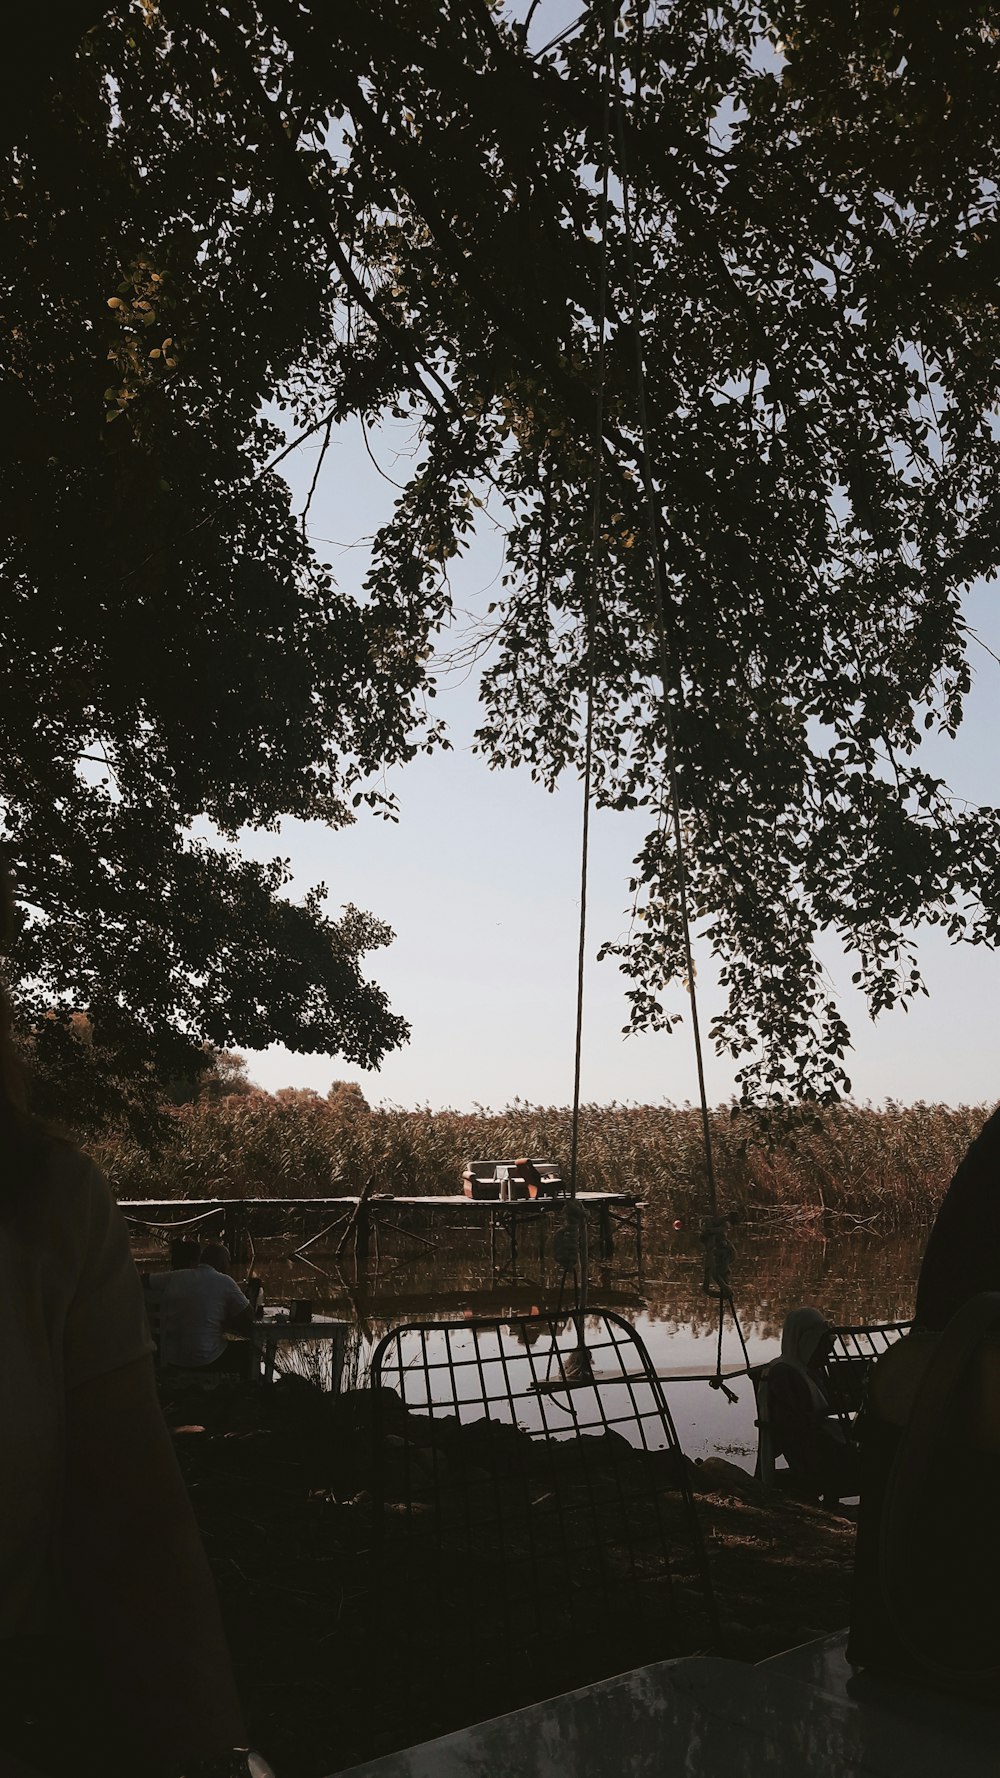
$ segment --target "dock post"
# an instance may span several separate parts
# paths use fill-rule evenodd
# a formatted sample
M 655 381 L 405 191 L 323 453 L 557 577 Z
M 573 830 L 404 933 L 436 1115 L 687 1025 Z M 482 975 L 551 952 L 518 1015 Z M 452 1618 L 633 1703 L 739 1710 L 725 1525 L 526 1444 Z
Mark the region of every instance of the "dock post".
M 643 1267 L 643 1240 L 642 1217 L 643 1207 L 641 1203 L 636 1203 L 635 1208 L 636 1253 L 637 1265 L 637 1279 L 641 1286 Z
M 230 1200 L 226 1207 L 223 1222 L 223 1238 L 234 1265 L 241 1265 L 248 1257 L 247 1239 L 248 1217 L 243 1201 Z
M 599 1216 L 599 1253 L 602 1260 L 608 1261 L 613 1258 L 615 1247 L 613 1228 L 610 1207 L 604 1202 L 600 1207 Z
M 356 1268 L 366 1269 L 369 1259 L 372 1225 L 370 1200 L 362 1194 L 357 1207 L 355 1227 L 355 1238 L 354 1247 Z
M 491 1273 L 495 1280 L 496 1275 L 496 1212 L 492 1202 L 489 1207 L 489 1213 L 488 1217 Z

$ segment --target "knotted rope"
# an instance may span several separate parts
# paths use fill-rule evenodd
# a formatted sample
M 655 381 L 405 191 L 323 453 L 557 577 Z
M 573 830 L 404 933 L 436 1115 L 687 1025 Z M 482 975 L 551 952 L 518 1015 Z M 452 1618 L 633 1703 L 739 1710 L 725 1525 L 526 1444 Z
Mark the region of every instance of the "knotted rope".
M 729 1237 L 731 1228 L 740 1219 L 734 1211 L 707 1217 L 702 1223 L 700 1238 L 704 1249 L 703 1292 L 718 1299 L 719 1309 L 715 1375 L 710 1380 L 710 1386 L 724 1394 L 732 1404 L 738 1400 L 737 1394 L 727 1386 L 722 1376 L 722 1348 L 725 1312 L 727 1305 L 741 1344 L 745 1362 L 749 1369 L 749 1354 L 735 1307 L 730 1280 L 730 1269 L 737 1252 Z
M 606 0 L 604 19 L 602 182 L 599 209 L 600 243 L 601 247 L 597 307 L 597 357 L 594 393 L 594 416 L 590 551 L 588 556 L 585 616 L 585 660 L 586 664 L 585 725 L 576 1016 L 569 1190 L 575 1200 L 577 1189 L 581 1073 L 586 952 L 590 806 L 592 791 L 594 690 L 595 684 L 594 637 L 598 592 L 598 564 L 603 495 L 604 452 L 603 447 L 606 370 L 606 326 L 608 274 L 608 201 L 611 149 L 611 87 L 614 64 L 614 0 Z

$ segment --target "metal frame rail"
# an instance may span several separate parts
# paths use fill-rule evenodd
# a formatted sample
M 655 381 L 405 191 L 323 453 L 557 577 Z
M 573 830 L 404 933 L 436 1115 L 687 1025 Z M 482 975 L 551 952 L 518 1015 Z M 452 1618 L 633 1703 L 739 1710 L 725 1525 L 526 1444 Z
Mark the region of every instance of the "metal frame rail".
M 892 1321 L 879 1324 L 832 1326 L 833 1348 L 823 1368 L 823 1375 L 832 1411 L 839 1421 L 849 1446 L 857 1446 L 856 1426 L 872 1366 L 891 1346 L 911 1330 L 912 1321 Z M 757 1406 L 758 1447 L 755 1475 L 764 1487 L 773 1486 L 776 1472 L 776 1454 L 766 1407 L 766 1393 L 760 1387 L 769 1365 L 759 1365 L 750 1368 Z
M 372 1357 L 371 1381 L 375 1397 L 373 1539 L 380 1621 L 404 1622 L 418 1612 L 422 1638 L 448 1637 L 448 1659 L 487 1708 L 491 1681 L 509 1698 L 582 1682 L 580 1666 L 568 1657 L 586 1611 L 598 1672 L 716 1644 L 718 1625 L 705 1554 L 683 1457 L 661 1384 L 639 1335 L 623 1318 L 608 1312 L 408 1324 L 386 1334 Z

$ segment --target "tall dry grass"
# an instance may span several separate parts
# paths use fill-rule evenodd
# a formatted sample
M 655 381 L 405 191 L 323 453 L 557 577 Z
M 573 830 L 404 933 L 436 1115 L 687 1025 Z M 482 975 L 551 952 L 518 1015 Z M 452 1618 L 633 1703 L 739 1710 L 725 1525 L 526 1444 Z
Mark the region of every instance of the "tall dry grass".
M 572 1120 L 569 1109 L 516 1103 L 499 1112 L 368 1108 L 359 1092 L 339 1088 L 326 1098 L 310 1092 L 252 1093 L 181 1107 L 172 1116 L 172 1137 L 159 1155 L 151 1157 L 123 1136 L 109 1136 L 93 1149 L 121 1197 L 319 1196 L 356 1193 L 367 1185 L 403 1196 L 455 1191 L 467 1159 L 537 1154 L 567 1164 Z M 883 1107 L 844 1105 L 822 1110 L 768 1145 L 747 1118 L 723 1106 L 712 1113 L 713 1146 L 721 1201 L 752 1219 L 814 1210 L 902 1225 L 930 1219 L 958 1161 L 987 1115 L 986 1108 L 888 1104 Z M 614 1104 L 581 1108 L 579 1182 L 581 1190 L 637 1191 L 660 1211 L 687 1219 L 705 1208 L 705 1174 L 699 1113 L 695 1109 Z

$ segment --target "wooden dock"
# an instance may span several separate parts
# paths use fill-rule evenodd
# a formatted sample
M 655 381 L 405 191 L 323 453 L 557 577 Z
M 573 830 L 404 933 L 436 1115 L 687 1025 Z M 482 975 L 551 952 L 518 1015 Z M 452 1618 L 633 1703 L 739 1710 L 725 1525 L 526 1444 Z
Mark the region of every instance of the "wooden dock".
M 539 1255 L 544 1260 L 548 1233 L 557 1226 L 565 1197 L 503 1200 L 450 1195 L 342 1194 L 318 1197 L 250 1197 L 119 1200 L 119 1206 L 135 1236 L 146 1231 L 165 1243 L 172 1235 L 222 1240 L 239 1263 L 253 1256 L 254 1241 L 285 1233 L 293 1222 L 303 1230 L 293 1254 L 327 1236 L 334 1243 L 353 1225 L 353 1254 L 360 1269 L 379 1251 L 379 1235 L 392 1231 L 432 1247 L 443 1236 L 481 1231 L 487 1236 L 494 1278 L 516 1280 L 523 1239 L 528 1230 L 537 1232 Z M 576 1200 L 588 1210 L 592 1258 L 607 1265 L 614 1258 L 618 1238 L 626 1234 L 634 1246 L 636 1276 L 642 1273 L 642 1200 L 636 1193 L 580 1192 Z

